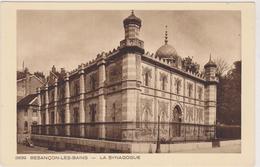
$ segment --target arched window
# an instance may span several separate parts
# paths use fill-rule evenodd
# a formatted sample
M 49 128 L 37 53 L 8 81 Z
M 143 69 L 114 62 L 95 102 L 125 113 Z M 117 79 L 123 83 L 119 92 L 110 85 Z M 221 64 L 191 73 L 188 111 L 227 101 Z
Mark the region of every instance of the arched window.
M 179 78 L 175 78 L 175 84 L 176 90 L 176 94 L 180 94 L 181 84 L 181 80 Z
M 90 79 L 91 90 L 95 90 L 96 83 L 96 79 L 94 75 L 92 75 L 91 74 Z
M 188 97 L 192 97 L 193 85 L 190 83 L 188 83 L 187 87 L 188 85 Z
M 202 100 L 202 87 L 198 87 L 198 96 L 199 100 Z
M 113 103 L 113 114 L 112 119 L 114 123 L 116 119 L 116 105 L 117 104 Z
M 89 115 L 90 113 L 91 122 L 94 123 L 95 122 L 96 112 L 96 104 L 92 104 L 88 107 L 90 107 L 90 112 Z
M 167 79 L 165 75 L 162 79 L 162 90 L 165 90 L 166 88 L 166 80 L 167 82 L 166 78 Z
M 28 122 L 26 120 L 24 123 L 24 131 L 28 131 Z
M 152 69 L 151 69 L 147 67 L 142 67 L 142 71 L 143 83 L 144 86 L 149 86 L 150 84 L 150 79 L 152 78 L 151 73 L 152 75 Z
M 80 89 L 79 80 L 75 80 L 77 81 L 74 81 L 74 93 L 75 95 L 79 95 L 80 91 Z
M 74 108 L 73 118 L 74 122 L 75 123 L 79 123 L 79 110 L 76 106 L 76 108 Z
M 149 73 L 147 71 L 145 74 L 145 86 L 149 86 Z

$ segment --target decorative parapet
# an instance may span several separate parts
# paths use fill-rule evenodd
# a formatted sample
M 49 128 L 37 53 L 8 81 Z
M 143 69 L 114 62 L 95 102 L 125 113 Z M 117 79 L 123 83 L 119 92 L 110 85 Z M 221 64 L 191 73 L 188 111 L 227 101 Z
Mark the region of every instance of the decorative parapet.
M 172 66 L 172 64 L 170 60 L 160 59 L 162 58 L 156 57 L 153 53 L 147 52 L 144 54 L 143 55 L 143 56 L 149 59 L 154 61 L 154 62 L 162 64 L 170 68 L 180 72 L 188 75 L 198 79 L 201 80 L 205 81 L 205 76 L 201 73 L 193 73 L 192 71 L 188 71 Z
M 136 38 L 132 38 L 134 39 L 125 39 L 121 41 L 120 42 L 120 48 L 126 47 L 129 46 L 136 46 L 140 48 L 144 48 L 144 42 L 143 41 Z

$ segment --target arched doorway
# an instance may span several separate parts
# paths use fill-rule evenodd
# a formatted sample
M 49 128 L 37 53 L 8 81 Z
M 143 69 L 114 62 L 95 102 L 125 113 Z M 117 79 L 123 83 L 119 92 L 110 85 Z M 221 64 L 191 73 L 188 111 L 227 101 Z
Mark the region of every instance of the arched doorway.
M 179 105 L 176 105 L 173 110 L 172 113 L 172 122 L 181 123 L 182 121 L 182 114 L 181 109 Z
M 176 105 L 171 112 L 170 126 L 169 130 L 170 129 L 169 135 L 170 133 L 170 137 L 180 137 L 181 135 L 181 127 L 182 117 L 182 113 L 181 109 L 179 105 Z

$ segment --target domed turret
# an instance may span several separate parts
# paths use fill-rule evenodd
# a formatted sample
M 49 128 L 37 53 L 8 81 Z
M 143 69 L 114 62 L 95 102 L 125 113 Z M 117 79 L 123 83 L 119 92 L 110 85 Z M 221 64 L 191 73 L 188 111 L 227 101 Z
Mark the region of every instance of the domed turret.
M 157 50 L 155 55 L 157 55 L 155 56 L 163 59 L 176 59 L 178 56 L 176 49 L 171 45 L 168 44 L 168 38 L 167 27 L 166 25 L 165 38 L 165 44 L 163 45 Z
M 132 9 L 131 15 L 126 18 L 123 22 L 125 30 L 125 39 L 128 39 L 139 38 L 139 34 L 141 26 L 141 19 L 135 16 L 134 12 Z
M 163 59 L 172 59 L 177 57 L 177 55 L 178 57 L 177 52 L 174 47 L 166 43 L 164 44 L 166 45 L 161 46 L 156 52 L 156 56 Z
M 129 15 L 126 19 L 125 18 L 123 22 L 124 26 L 125 27 L 126 27 L 130 24 L 135 24 L 140 27 L 139 28 L 141 27 L 141 19 L 135 16 L 133 9 L 130 16 Z
M 217 65 L 213 62 L 211 58 L 211 53 L 210 56 L 209 62 L 204 65 L 205 73 L 206 80 L 211 81 L 216 81 L 217 79 L 216 75 Z
M 142 54 L 144 53 L 144 43 L 143 41 L 139 39 L 139 34 L 141 26 L 141 19 L 135 16 L 134 12 L 132 9 L 131 15 L 126 18 L 123 22 L 125 33 L 125 40 L 124 38 L 121 42 L 120 40 L 120 50 L 123 50 L 129 52 L 138 52 Z
M 165 44 L 160 47 L 156 52 L 155 56 L 161 58 L 161 59 L 170 60 L 173 64 L 174 66 L 179 67 L 181 66 L 181 58 L 178 54 L 176 50 L 173 46 L 168 44 L 168 36 L 167 31 L 167 27 L 166 25 L 165 38 Z
M 204 65 L 204 68 L 213 67 L 217 68 L 216 67 L 218 66 L 214 63 L 216 62 L 213 62 L 211 58 L 211 53 L 210 56 L 209 62 Z

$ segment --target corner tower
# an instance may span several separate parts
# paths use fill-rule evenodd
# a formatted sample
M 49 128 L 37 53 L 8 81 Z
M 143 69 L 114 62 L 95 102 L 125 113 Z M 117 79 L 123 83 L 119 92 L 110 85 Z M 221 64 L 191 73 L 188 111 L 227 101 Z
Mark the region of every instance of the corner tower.
M 120 42 L 120 49 L 125 52 L 138 53 L 144 54 L 144 43 L 143 41 L 138 38 L 140 38 L 139 36 L 140 30 L 142 23 L 141 19 L 135 16 L 134 12 L 132 9 L 131 15 L 126 18 L 123 22 L 125 33 L 125 39 Z
M 131 13 L 123 22 L 125 33 L 125 38 L 120 42 L 120 46 L 119 50 L 122 57 L 122 115 L 122 122 L 135 122 L 137 121 L 138 113 L 140 110 L 140 102 L 141 87 L 140 89 L 141 83 L 141 76 L 140 72 L 141 68 L 141 57 L 144 52 L 144 42 L 139 39 L 139 34 L 141 26 L 141 19 L 135 16 L 134 11 L 131 12 Z M 135 128 L 136 124 L 129 124 L 127 123 L 126 126 L 122 132 L 122 139 L 127 140 L 135 140 L 135 135 L 132 130 Z
M 211 125 L 216 124 L 216 109 L 217 89 L 218 79 L 216 76 L 216 72 L 217 66 L 211 59 L 211 55 L 208 63 L 204 65 L 205 73 L 206 84 L 205 87 L 205 109 L 205 123 Z

